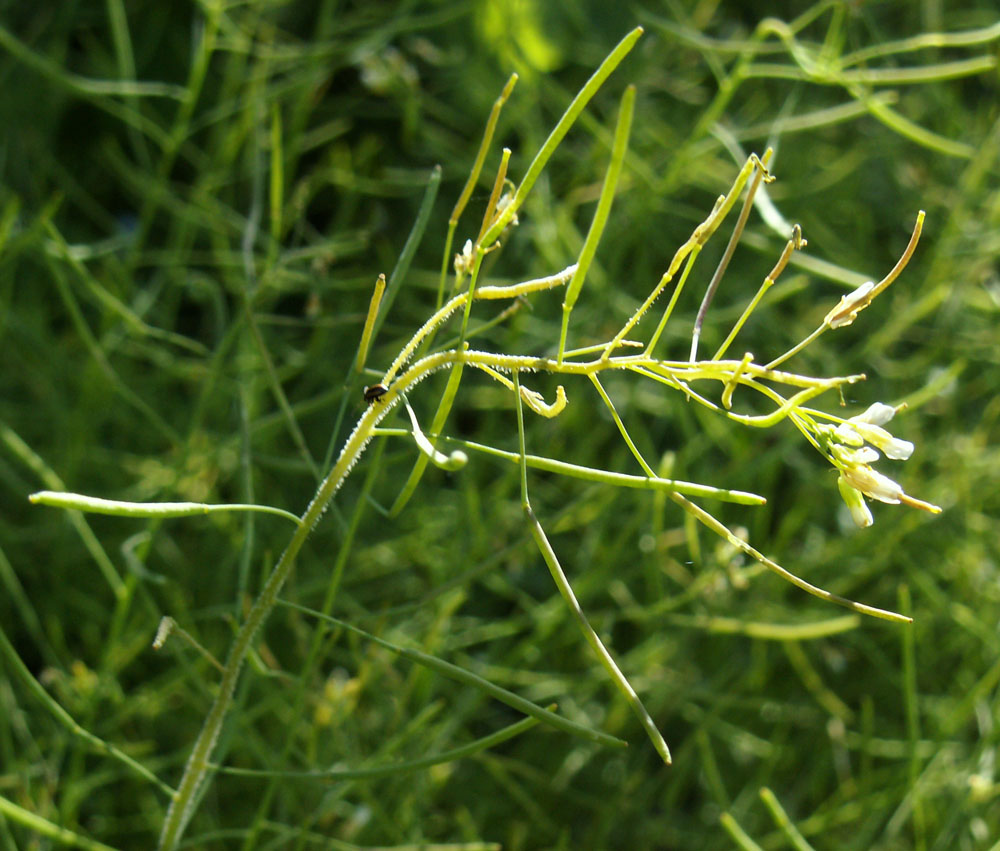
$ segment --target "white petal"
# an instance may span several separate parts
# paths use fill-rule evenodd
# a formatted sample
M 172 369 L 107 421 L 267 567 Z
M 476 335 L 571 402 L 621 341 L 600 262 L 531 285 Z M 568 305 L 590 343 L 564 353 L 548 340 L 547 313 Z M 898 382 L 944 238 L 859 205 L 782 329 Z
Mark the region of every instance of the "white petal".
M 889 458 L 895 460 L 906 460 L 911 456 L 914 449 L 914 443 L 893 437 L 880 447 Z
M 854 417 L 850 418 L 849 422 L 858 422 L 871 424 L 881 426 L 890 421 L 896 412 L 896 408 L 877 401 L 871 405 L 866 411 L 861 414 Z

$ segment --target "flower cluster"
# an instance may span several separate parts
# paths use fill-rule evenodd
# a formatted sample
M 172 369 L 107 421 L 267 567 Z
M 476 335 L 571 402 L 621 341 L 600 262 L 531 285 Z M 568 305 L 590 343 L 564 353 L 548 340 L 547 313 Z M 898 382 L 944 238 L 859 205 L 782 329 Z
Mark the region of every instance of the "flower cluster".
M 861 527 L 871 526 L 874 521 L 864 496 L 892 505 L 902 503 L 934 513 L 940 513 L 940 507 L 907 495 L 898 483 L 874 469 L 871 465 L 880 459 L 882 453 L 892 460 L 907 460 L 915 449 L 912 443 L 895 437 L 883 427 L 897 412 L 897 408 L 881 403 L 875 403 L 864 412 L 837 425 L 817 425 L 816 432 L 825 442 L 831 458 L 840 472 L 838 486 L 856 524 Z

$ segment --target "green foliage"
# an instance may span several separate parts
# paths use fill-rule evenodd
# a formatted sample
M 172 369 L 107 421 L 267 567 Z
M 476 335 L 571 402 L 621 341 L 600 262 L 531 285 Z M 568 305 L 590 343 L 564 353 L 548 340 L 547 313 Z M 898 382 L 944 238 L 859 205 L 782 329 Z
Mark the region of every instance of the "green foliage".
M 247 635 L 248 663 L 235 687 L 185 841 L 193 847 L 400 847 L 609 848 L 990 848 L 1000 830 L 995 764 L 1000 604 L 996 428 L 1000 135 L 996 64 L 1000 30 L 994 3 L 825 2 L 769 20 L 736 3 L 590 4 L 264 4 L 132 7 L 113 1 L 11 9 L 0 27 L 5 176 L 0 199 L 0 671 L 0 839 L 4 846 L 153 847 L 237 634 Z M 720 350 L 736 323 L 743 326 L 707 397 L 729 392 L 735 416 L 769 415 L 747 381 L 834 316 L 838 299 L 885 275 L 902 256 L 917 210 L 927 210 L 923 236 L 904 274 L 859 316 L 780 366 L 805 376 L 868 376 L 827 397 L 822 410 L 847 420 L 877 401 L 908 405 L 891 424 L 917 451 L 890 475 L 946 510 L 938 517 L 875 503 L 875 528 L 856 530 L 830 469 L 786 419 L 767 431 L 746 428 L 634 371 L 576 369 L 604 352 L 749 158 L 774 147 L 757 201 L 700 330 L 701 357 Z M 205 507 L 267 506 L 300 516 L 359 420 L 387 418 L 319 523 L 297 527 L 303 547 L 263 630 L 239 633 L 290 537 L 288 519 Z M 656 343 L 656 357 L 686 362 L 701 297 L 725 248 L 721 232 L 700 253 Z M 642 732 L 650 726 L 608 682 L 542 565 L 564 581 L 674 755 L 667 768 Z M 834 609 L 775 578 L 741 546 L 744 538 L 814 586 L 914 618 L 909 627 Z M 637 23 L 647 32 L 554 149 L 546 136 L 609 51 Z M 478 292 L 416 342 L 411 363 L 390 367 L 408 340 L 451 295 L 450 259 L 470 239 L 466 282 Z M 706 535 L 667 478 L 752 499 L 704 502 L 739 537 Z M 496 308 L 490 291 L 566 269 L 583 251 L 588 260 L 571 299 L 543 287 Z M 448 229 L 490 111 L 512 70 L 518 71 L 462 218 Z M 477 351 L 516 354 L 520 361 L 459 356 L 407 392 L 412 423 L 396 391 L 429 352 L 461 350 L 464 339 Z M 27 495 L 41 490 L 101 496 L 83 514 L 29 505 Z M 808 238 L 748 315 L 742 315 L 791 237 L 791 222 Z M 502 147 L 515 205 L 491 220 L 505 182 L 494 178 Z M 833 431 L 806 429 L 834 465 L 846 469 Z M 630 337 L 648 342 L 674 283 Z M 632 128 L 615 120 L 627 83 L 635 83 Z M 378 274 L 387 275 L 378 314 L 366 323 Z M 367 406 L 362 389 L 381 381 L 388 392 Z M 498 378 L 539 392 L 516 396 Z

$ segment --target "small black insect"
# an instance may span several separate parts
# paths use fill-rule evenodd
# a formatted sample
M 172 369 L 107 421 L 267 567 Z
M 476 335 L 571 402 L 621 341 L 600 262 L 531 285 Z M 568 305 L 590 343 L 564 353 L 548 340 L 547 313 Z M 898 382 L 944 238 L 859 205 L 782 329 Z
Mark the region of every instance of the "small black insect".
M 384 384 L 379 383 L 365 387 L 363 393 L 363 397 L 366 402 L 371 403 L 376 402 L 389 391 L 388 389 Z

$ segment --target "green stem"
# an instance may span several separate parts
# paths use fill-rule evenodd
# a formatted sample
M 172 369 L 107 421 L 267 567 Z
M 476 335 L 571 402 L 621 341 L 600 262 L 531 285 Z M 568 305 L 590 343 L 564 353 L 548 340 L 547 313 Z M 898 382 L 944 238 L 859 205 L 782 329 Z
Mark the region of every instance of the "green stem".
M 679 494 L 673 492 L 670 497 L 692 516 L 714 532 L 782 578 L 804 591 L 828 602 L 834 603 L 857 612 L 885 620 L 907 624 L 912 623 L 912 618 L 897 613 L 858 603 L 827 591 L 809 583 L 769 559 L 735 534 L 713 516 Z
M 529 717 L 460 747 L 408 761 L 350 769 L 333 769 L 313 771 L 277 771 L 231 767 L 219 767 L 220 773 L 241 776 L 289 779 L 301 778 L 340 781 L 377 778 L 396 777 L 406 773 L 453 762 L 469 757 L 500 744 L 529 730 L 539 724 L 539 719 Z
M 603 357 L 607 358 L 640 320 L 673 277 L 687 256 L 705 244 L 722 222 L 734 204 L 754 169 L 758 159 L 755 154 L 750 156 L 738 174 L 727 195 L 719 196 L 713 209 L 706 219 L 693 231 L 691 236 L 675 253 L 667 270 L 651 293 L 635 312 L 605 349 Z
M 606 648 L 584 613 L 549 541 L 529 502 L 527 491 L 527 466 L 524 462 L 525 446 L 523 418 L 518 371 L 514 370 L 514 378 L 516 391 L 519 444 L 521 459 L 521 479 L 522 507 L 532 535 L 558 589 L 586 640 L 618 689 L 626 699 L 664 763 L 670 765 L 672 761 L 669 748 L 638 695 Z
M 616 424 L 623 439 L 636 460 L 649 478 L 656 478 L 656 474 L 645 460 L 631 438 L 614 404 L 608 395 L 596 374 L 591 374 L 589 378 L 611 414 L 613 419 Z
M 575 97 L 533 160 L 519 186 L 512 201 L 492 224 L 481 240 L 481 245 L 491 245 L 499 236 L 520 208 L 548 161 L 586 105 L 617 66 L 629 52 L 643 33 L 643 27 L 637 27 L 626 35 L 606 58 Z
M 610 160 L 596 210 L 591 225 L 577 261 L 577 268 L 567 288 L 564 300 L 562 321 L 557 359 L 561 364 L 563 359 L 569 320 L 607 222 L 619 179 L 627 147 L 634 109 L 635 86 L 629 85 L 622 98 Z
M 0 795 L 0 818 L 23 826 L 38 835 L 52 840 L 61 845 L 85 849 L 85 851 L 117 851 L 112 847 L 86 837 L 41 817 Z
M 750 492 L 718 488 L 685 481 L 654 476 L 623 474 L 574 464 L 557 459 L 528 454 L 523 456 L 525 464 L 529 467 L 570 477 L 605 484 L 611 486 L 672 492 L 739 504 L 760 506 L 766 504 L 766 498 Z M 522 458 L 520 454 L 473 442 L 454 438 L 445 438 L 448 442 L 519 464 Z M 386 429 L 378 433 L 387 433 Z M 400 434 L 409 434 L 402 430 Z
M 600 745 L 619 748 L 627 746 L 623 740 L 585 726 L 558 715 L 550 708 L 545 708 L 459 666 L 418 650 L 393 643 L 337 618 L 283 600 L 282 605 L 314 616 L 374 643 L 410 661 L 451 679 L 477 689 L 493 698 L 542 723 Z
M 73 493 L 46 490 L 31 494 L 28 499 L 31 503 L 84 512 L 116 516 L 155 518 L 181 517 L 233 511 L 256 512 L 274 514 L 298 524 L 300 519 L 291 512 L 272 506 L 252 504 L 209 504 L 189 502 L 171 502 L 149 503 L 112 500 Z
M 801 833 L 791 820 L 773 792 L 768 787 L 762 787 L 759 794 L 761 798 L 779 829 L 785 836 L 795 851 L 813 851 L 813 847 L 809 844 Z
M 769 147 L 759 161 L 753 154 L 751 158 L 758 167 L 750 184 L 742 209 L 725 250 L 710 281 L 696 316 L 689 359 L 693 362 L 696 360 L 698 344 L 704 320 L 711 302 L 732 257 L 747 222 L 754 197 L 762 179 L 768 180 L 767 165 L 773 152 Z
M 323 481 L 305 512 L 287 547 L 274 568 L 232 643 L 218 687 L 218 692 L 189 757 L 163 826 L 158 847 L 163 851 L 176 847 L 193 812 L 209 770 L 209 760 L 228 712 L 239 676 L 255 635 L 274 607 L 278 594 L 291 572 L 300 549 L 372 436 L 372 430 L 389 409 L 387 405 L 372 404 L 362 417 L 330 473 Z

